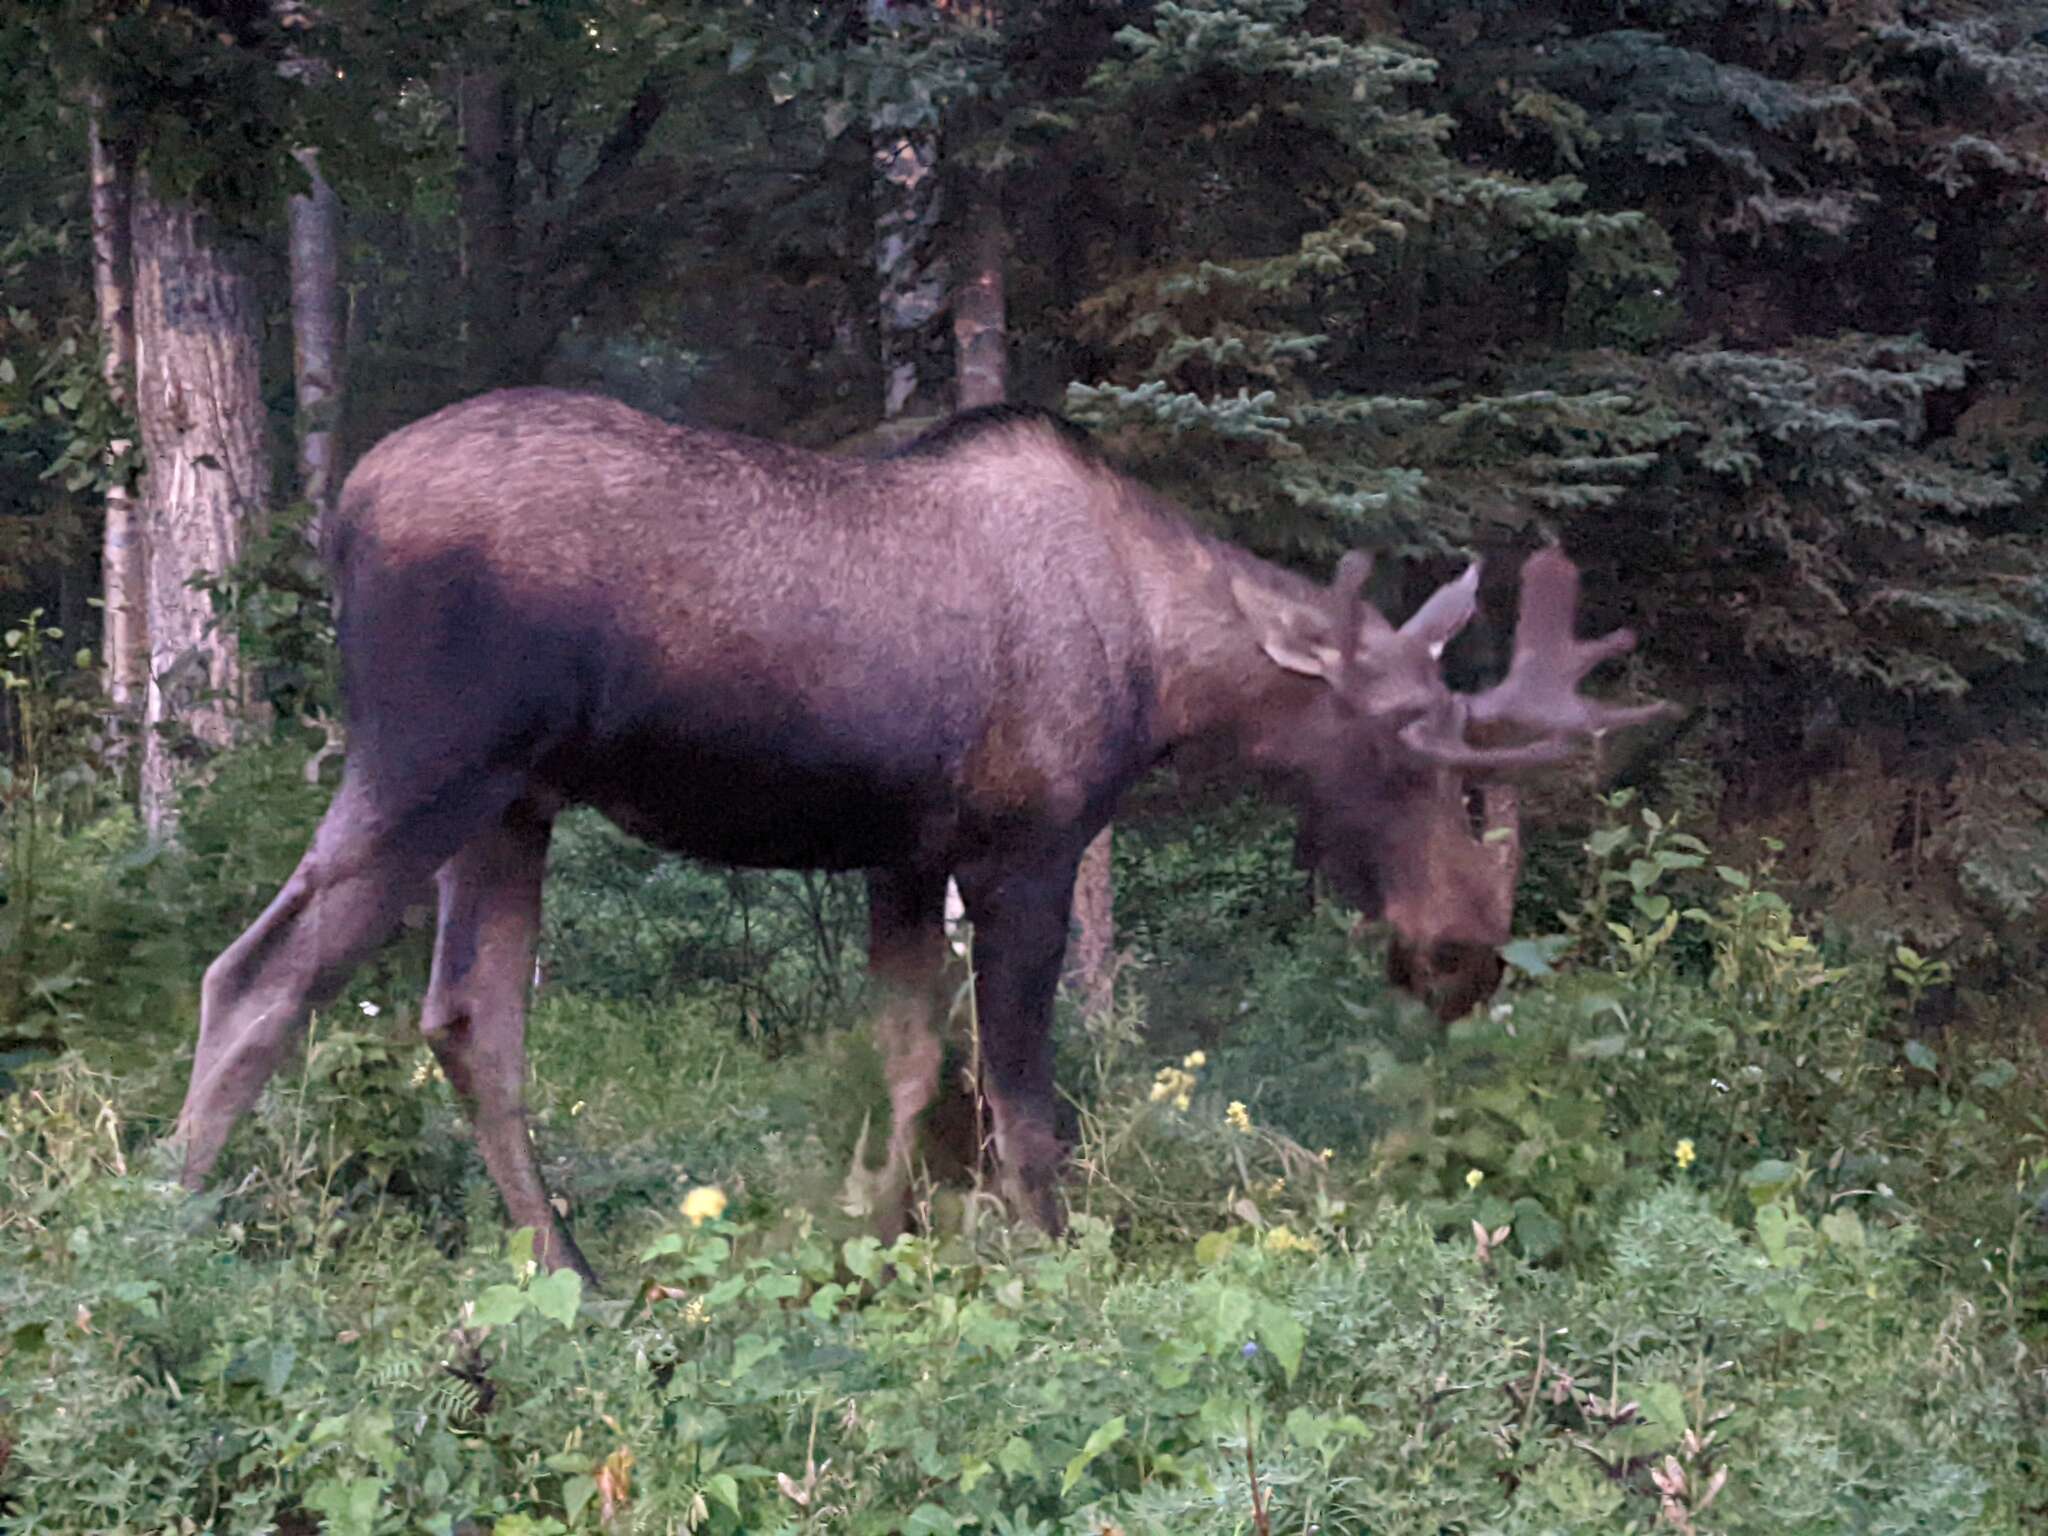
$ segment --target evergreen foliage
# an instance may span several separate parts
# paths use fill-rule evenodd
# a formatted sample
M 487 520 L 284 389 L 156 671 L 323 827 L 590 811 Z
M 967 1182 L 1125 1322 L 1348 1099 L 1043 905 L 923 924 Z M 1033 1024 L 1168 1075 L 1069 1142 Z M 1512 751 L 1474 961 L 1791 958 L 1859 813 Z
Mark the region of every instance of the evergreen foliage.
M 1816 774 L 1839 770 L 1844 729 L 1877 734 L 1886 773 L 1906 773 L 1946 807 L 1963 795 L 1955 743 L 1996 740 L 2023 754 L 2041 750 L 2037 685 L 2048 628 L 2042 468 L 2048 459 L 2037 246 L 2045 176 L 2038 126 L 2048 65 L 2036 8 L 1754 7 L 1695 0 L 1591 13 L 1571 6 L 1403 5 L 1397 25 L 1298 3 L 1159 5 L 1094 74 L 1096 149 L 1127 203 L 1176 211 L 1122 251 L 1076 314 L 1085 352 L 1069 405 L 1244 539 L 1322 571 L 1344 546 L 1373 543 L 1426 559 L 1560 538 L 1593 568 L 1588 588 L 1641 628 L 1660 687 L 1703 707 L 1688 738 L 1730 786 L 1729 811 L 1778 810 Z M 2015 898 L 2035 877 L 1940 813 L 1958 857 L 2007 893 L 1993 909 L 1949 886 L 1962 908 L 1931 924 L 2027 948 L 2043 935 Z M 1909 932 L 1932 916 L 1920 900 L 1887 907 L 1879 932 Z M 1808 871 L 1830 900 L 1848 890 L 1821 857 Z M 1899 826 L 1877 836 L 1922 852 L 1925 840 Z M 1896 867 L 1868 871 L 1883 885 L 1910 886 Z M 1880 816 L 1928 795 L 1880 797 Z
M 1491 510 L 1434 495 L 1427 464 L 1400 448 L 1457 404 L 1468 368 L 1513 342 L 1555 345 L 1562 317 L 1586 287 L 1653 286 L 1669 267 L 1656 229 L 1638 213 L 1589 214 L 1575 178 L 1522 179 L 1451 152 L 1452 121 L 1429 108 L 1437 62 L 1400 39 L 1323 32 L 1308 24 L 1300 0 L 1212 0 L 1158 7 L 1151 28 L 1129 27 L 1091 81 L 1092 131 L 1128 204 L 1171 209 L 1133 269 L 1111 272 L 1077 315 L 1098 373 L 1069 391 L 1075 415 L 1119 431 L 1126 449 L 1258 547 L 1324 564 L 1345 548 L 1370 542 L 1413 555 L 1441 554 L 1474 541 Z M 1506 314 L 1493 299 L 1505 279 L 1521 289 Z

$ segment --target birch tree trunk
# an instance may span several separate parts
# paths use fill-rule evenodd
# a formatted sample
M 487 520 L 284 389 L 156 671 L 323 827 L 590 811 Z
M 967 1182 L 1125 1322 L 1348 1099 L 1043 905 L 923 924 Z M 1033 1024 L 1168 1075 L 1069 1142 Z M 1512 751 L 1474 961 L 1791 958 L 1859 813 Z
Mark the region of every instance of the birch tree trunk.
M 93 267 L 97 315 L 103 343 L 103 372 L 110 392 L 119 403 L 130 401 L 135 369 L 135 320 L 132 304 L 130 234 L 132 163 L 125 148 L 108 142 L 96 109 L 88 119 Z M 145 697 L 149 655 L 146 622 L 147 549 L 140 506 L 125 484 L 117 483 L 106 491 L 102 560 L 103 626 L 103 686 L 109 703 L 123 716 L 138 713 Z
M 300 492 L 316 511 L 310 533 L 317 543 L 318 528 L 330 510 L 337 486 L 338 423 L 344 358 L 340 294 L 339 199 L 319 171 L 317 151 L 309 148 L 293 152 L 311 180 L 309 192 L 289 199 L 289 252 Z
M 308 177 L 309 189 L 288 199 L 290 289 L 294 350 L 295 411 L 300 494 L 314 507 L 314 521 L 307 531 L 317 546 L 319 531 L 337 490 L 338 423 L 345 352 L 341 304 L 339 199 L 321 172 L 317 148 L 299 147 L 292 154 Z M 288 50 L 280 72 L 301 87 L 316 87 L 322 67 L 295 47 Z M 304 32 L 317 23 L 313 10 L 301 0 L 274 0 L 273 11 L 284 29 Z
M 143 503 L 149 550 L 147 594 L 149 661 L 142 771 L 142 808 L 153 835 L 175 831 L 175 793 L 191 764 L 230 744 L 249 696 L 234 634 L 215 628 L 209 597 L 186 586 L 195 575 L 223 573 L 237 561 L 270 488 L 260 378 L 260 311 L 244 248 L 222 237 L 189 205 L 161 201 L 142 177 L 134 184 L 131 217 L 137 357 L 137 412 L 146 458 Z

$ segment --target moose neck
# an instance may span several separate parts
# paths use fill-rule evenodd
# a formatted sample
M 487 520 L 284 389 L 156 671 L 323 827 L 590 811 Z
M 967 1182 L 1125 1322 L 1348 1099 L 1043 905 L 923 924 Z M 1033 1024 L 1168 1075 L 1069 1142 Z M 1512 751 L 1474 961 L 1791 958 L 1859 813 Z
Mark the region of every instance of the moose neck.
M 1173 518 L 1149 522 L 1137 561 L 1138 593 L 1152 638 L 1158 697 L 1154 746 L 1160 754 L 1189 748 L 1222 753 L 1249 768 L 1269 772 L 1279 767 L 1274 748 L 1283 746 L 1291 724 L 1307 712 L 1325 685 L 1275 666 L 1231 592 L 1233 577 L 1309 600 L 1321 590 L 1308 580 Z

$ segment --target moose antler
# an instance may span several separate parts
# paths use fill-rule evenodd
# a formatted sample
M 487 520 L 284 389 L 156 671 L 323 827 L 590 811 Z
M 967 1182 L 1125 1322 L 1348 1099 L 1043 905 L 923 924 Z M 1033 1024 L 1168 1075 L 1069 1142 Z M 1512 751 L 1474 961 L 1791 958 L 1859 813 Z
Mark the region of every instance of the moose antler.
M 1331 590 L 1341 648 L 1335 682 L 1340 690 L 1348 687 L 1356 676 L 1361 648 L 1367 643 L 1363 628 L 1369 621 L 1372 625 L 1374 642 L 1392 630 L 1375 608 L 1369 608 L 1363 601 L 1363 589 L 1374 563 L 1370 552 L 1351 550 L 1341 558 L 1331 584 Z
M 1363 588 L 1374 564 L 1371 554 L 1353 550 L 1342 558 L 1331 584 L 1329 610 L 1341 645 L 1332 679 L 1341 692 L 1370 687 L 1377 696 L 1375 706 L 1395 718 L 1407 718 L 1429 707 L 1444 692 L 1437 665 L 1444 648 L 1474 615 L 1480 565 L 1476 562 L 1460 577 L 1440 587 L 1398 631 L 1377 608 L 1363 599 Z
M 1634 648 L 1635 634 L 1624 628 L 1585 642 L 1574 637 L 1580 574 L 1573 562 L 1554 546 L 1529 557 L 1522 568 L 1520 605 L 1513 654 L 1507 676 L 1492 688 L 1471 696 L 1451 695 L 1443 705 L 1402 729 L 1401 740 L 1417 753 L 1451 768 L 1500 770 L 1554 763 L 1571 754 L 1577 740 L 1671 716 L 1676 707 L 1664 702 L 1635 706 L 1609 705 L 1578 693 L 1578 686 L 1595 667 Z M 1465 738 L 1469 726 L 1491 737 L 1510 732 L 1538 738 L 1511 745 L 1474 745 Z M 1439 592 L 1409 624 L 1417 624 L 1444 594 Z

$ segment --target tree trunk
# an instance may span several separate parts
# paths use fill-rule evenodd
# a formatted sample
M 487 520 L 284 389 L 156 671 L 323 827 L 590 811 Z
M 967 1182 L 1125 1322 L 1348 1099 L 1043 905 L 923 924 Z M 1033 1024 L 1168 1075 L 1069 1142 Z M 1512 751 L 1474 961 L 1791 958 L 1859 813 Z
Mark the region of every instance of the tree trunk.
M 97 111 L 88 119 L 95 297 L 104 351 L 103 369 L 108 388 L 118 402 L 130 401 L 136 355 L 130 250 L 131 162 L 125 148 L 107 142 Z M 104 689 L 111 706 L 124 715 L 138 712 L 145 696 L 149 654 L 146 621 L 147 549 L 139 504 L 124 483 L 116 483 L 106 493 L 102 564 L 103 620 L 102 648 Z M 115 444 L 116 454 L 128 445 Z
M 339 199 L 321 172 L 317 149 L 301 146 L 292 153 L 308 177 L 309 189 L 288 199 L 289 256 L 299 482 L 300 495 L 315 508 L 307 533 L 316 541 L 337 489 L 338 425 L 345 351 L 341 305 Z M 320 67 L 295 47 L 287 50 L 281 73 L 302 87 L 317 87 Z M 315 14 L 302 0 L 274 0 L 273 10 L 283 28 L 302 32 L 315 24 Z
M 910 132 L 876 125 L 872 147 L 876 177 L 875 267 L 878 279 L 879 347 L 883 378 L 883 418 L 936 415 L 943 410 L 942 345 L 935 350 L 932 323 L 947 304 L 946 274 L 936 235 L 940 214 L 937 134 L 928 130 Z M 926 6 L 891 5 L 888 0 L 869 0 L 870 33 L 895 32 L 905 27 L 930 24 Z
M 269 488 L 260 375 L 260 308 L 244 247 L 217 234 L 191 206 L 161 201 L 141 177 L 134 186 L 131 222 L 137 352 L 137 412 L 147 464 L 142 499 L 150 552 L 147 597 L 149 664 L 142 771 L 142 803 L 146 823 L 155 835 L 175 830 L 175 794 L 189 762 L 229 745 L 249 696 L 234 634 L 215 628 L 210 598 L 186 586 L 194 575 L 223 573 L 237 562 Z
M 457 85 L 458 124 L 461 142 L 458 181 L 464 314 L 464 382 L 471 391 L 534 380 L 511 378 L 511 344 L 518 321 L 515 206 L 517 175 L 514 93 L 508 78 L 500 68 L 478 67 L 463 71 Z
M 317 541 L 319 527 L 330 511 L 338 483 L 338 423 L 345 352 L 342 328 L 339 244 L 340 201 L 319 170 L 317 151 L 309 148 L 293 152 L 312 182 L 309 192 L 289 199 L 289 247 L 300 493 L 314 507 L 314 520 L 307 533 Z
M 1004 230 L 999 209 L 986 199 L 976 203 L 972 225 L 961 253 L 965 270 L 952 295 L 952 324 L 955 343 L 956 407 L 962 410 L 1002 403 L 1007 399 L 1007 326 L 1004 275 Z

